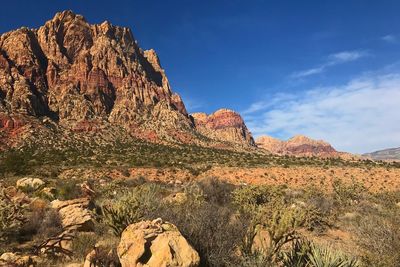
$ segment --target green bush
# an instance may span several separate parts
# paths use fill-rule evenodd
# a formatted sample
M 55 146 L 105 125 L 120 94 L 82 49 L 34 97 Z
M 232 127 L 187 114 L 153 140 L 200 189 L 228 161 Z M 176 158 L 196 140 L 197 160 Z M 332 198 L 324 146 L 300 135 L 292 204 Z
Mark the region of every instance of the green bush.
M 160 187 L 154 184 L 146 184 L 126 191 L 119 192 L 119 197 L 105 202 L 102 206 L 103 222 L 111 228 L 116 236 L 120 236 L 126 227 L 131 224 L 140 221 L 144 216 L 146 214 L 156 209 L 160 205 L 161 191 Z

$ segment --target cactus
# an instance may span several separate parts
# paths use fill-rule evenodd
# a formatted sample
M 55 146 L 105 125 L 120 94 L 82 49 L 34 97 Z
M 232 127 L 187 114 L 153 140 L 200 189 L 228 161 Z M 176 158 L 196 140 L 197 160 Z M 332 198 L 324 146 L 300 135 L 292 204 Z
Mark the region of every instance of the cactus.
M 114 200 L 107 202 L 102 206 L 103 222 L 111 228 L 116 236 L 120 236 L 125 228 L 129 225 L 137 222 L 141 220 L 147 212 L 154 210 L 159 203 L 157 201 L 159 188 L 154 185 L 143 185 L 127 191 L 121 192 L 121 196 Z

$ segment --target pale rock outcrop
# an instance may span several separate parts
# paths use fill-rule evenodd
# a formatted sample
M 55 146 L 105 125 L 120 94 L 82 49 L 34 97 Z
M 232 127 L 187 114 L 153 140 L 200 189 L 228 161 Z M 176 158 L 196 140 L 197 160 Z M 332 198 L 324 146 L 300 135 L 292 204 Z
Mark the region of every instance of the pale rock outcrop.
M 55 209 L 59 212 L 62 222 L 63 228 L 70 231 L 74 230 L 83 231 L 89 231 L 93 230 L 94 225 L 93 216 L 91 212 L 93 205 L 90 200 L 91 199 L 85 198 L 76 199 L 70 200 L 65 201 L 55 200 L 51 202 L 51 207 Z
M 22 178 L 18 180 L 17 179 L 16 186 L 17 188 L 22 189 L 33 191 L 35 191 L 39 189 L 46 184 L 45 183 L 45 182 L 38 178 L 25 177 L 27 178 Z
M 121 236 L 121 240 L 117 250 L 122 267 L 137 267 L 141 266 L 154 267 L 164 266 L 177 267 L 190 267 L 199 266 L 200 259 L 198 254 L 190 245 L 174 225 L 163 221 L 160 219 L 152 221 L 142 221 L 138 223 L 130 225 L 125 229 Z

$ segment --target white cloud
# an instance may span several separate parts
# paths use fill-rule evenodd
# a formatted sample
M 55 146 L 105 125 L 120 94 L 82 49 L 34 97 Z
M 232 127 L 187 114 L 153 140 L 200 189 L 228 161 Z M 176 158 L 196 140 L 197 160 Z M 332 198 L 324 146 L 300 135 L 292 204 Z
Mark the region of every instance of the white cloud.
M 325 69 L 326 67 L 327 66 L 323 65 L 322 66 L 305 70 L 296 72 L 291 75 L 292 78 L 301 78 L 309 76 L 316 74 L 322 73 Z
M 365 51 L 344 51 L 342 52 L 336 53 L 329 56 L 330 57 L 330 61 L 327 63 L 330 65 L 334 65 L 357 60 L 368 55 L 367 54 Z
M 272 99 L 275 104 L 264 109 L 256 109 L 252 112 L 249 111 L 245 117 L 248 126 L 255 136 L 266 134 L 282 138 L 288 138 L 297 134 L 304 134 L 313 138 L 326 140 L 339 150 L 357 153 L 362 153 L 390 147 L 400 147 L 400 72 L 391 74 L 371 75 L 361 77 L 341 86 L 317 88 L 283 99 L 278 97 Z
M 324 72 L 328 68 L 336 65 L 345 63 L 353 61 L 355 61 L 364 57 L 368 56 L 368 53 L 364 51 L 360 51 L 354 50 L 356 51 L 344 51 L 329 55 L 328 58 L 325 63 L 317 67 L 312 68 L 292 73 L 291 77 L 294 78 L 302 78 Z
M 397 43 L 398 40 L 397 40 L 396 36 L 395 36 L 391 34 L 387 34 L 389 35 L 382 36 L 381 39 L 386 42 L 391 43 Z

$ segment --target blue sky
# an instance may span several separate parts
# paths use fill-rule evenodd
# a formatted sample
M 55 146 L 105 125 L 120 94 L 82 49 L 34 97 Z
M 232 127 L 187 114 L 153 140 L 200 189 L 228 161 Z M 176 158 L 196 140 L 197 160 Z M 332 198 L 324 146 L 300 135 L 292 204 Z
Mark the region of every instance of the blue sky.
M 210 113 L 221 107 L 231 108 L 242 113 L 250 129 L 255 136 L 266 134 L 285 139 L 297 134 L 305 134 L 314 138 L 327 140 L 340 150 L 360 153 L 388 147 L 400 146 L 400 1 L 305 1 L 221 0 L 141 1 L 115 0 L 111 1 L 93 0 L 77 1 L 55 0 L 15 0 L 2 3 L 2 17 L 0 21 L 0 33 L 23 26 L 36 27 L 41 25 L 58 11 L 70 9 L 85 16 L 90 23 L 97 23 L 107 20 L 116 25 L 131 27 L 138 42 L 145 49 L 154 48 L 158 53 L 174 90 L 182 95 L 190 112 L 203 111 Z

